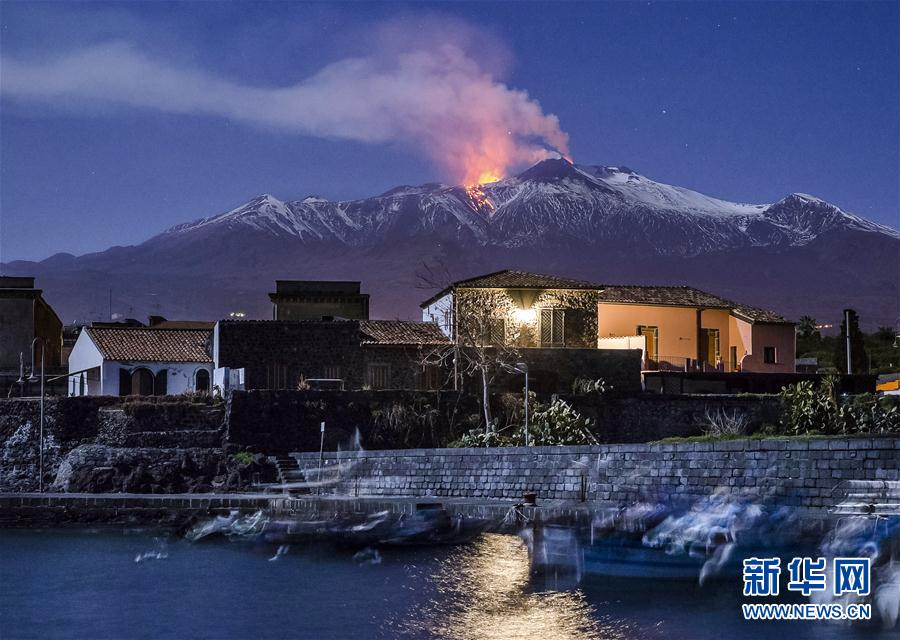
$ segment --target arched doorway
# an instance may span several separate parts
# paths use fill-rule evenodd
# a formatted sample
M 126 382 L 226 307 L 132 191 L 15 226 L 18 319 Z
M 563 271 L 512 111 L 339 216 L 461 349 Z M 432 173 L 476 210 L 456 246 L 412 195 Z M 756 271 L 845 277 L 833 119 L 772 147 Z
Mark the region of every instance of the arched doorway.
M 154 375 L 149 369 L 143 368 L 137 368 L 131 374 L 131 395 L 151 396 L 154 395 Z
M 195 381 L 195 391 L 205 393 L 209 393 L 210 389 L 210 378 L 209 371 L 205 369 L 200 369 L 196 372 Z

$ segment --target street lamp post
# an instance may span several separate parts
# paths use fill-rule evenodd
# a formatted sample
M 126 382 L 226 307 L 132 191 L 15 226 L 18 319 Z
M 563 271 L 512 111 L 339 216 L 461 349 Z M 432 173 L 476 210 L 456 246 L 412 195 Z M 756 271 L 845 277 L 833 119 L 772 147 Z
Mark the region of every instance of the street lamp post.
M 527 363 L 523 362 L 518 362 L 515 366 L 509 365 L 503 365 L 507 370 L 518 373 L 524 374 L 525 380 L 524 405 L 524 420 L 525 442 L 525 446 L 530 446 L 529 421 L 530 416 L 529 407 L 529 372 Z
M 525 380 L 524 416 L 525 446 L 530 446 L 529 423 L 529 372 L 527 363 L 521 362 L 516 365 L 524 374 Z
M 31 370 L 31 374 L 28 379 L 31 383 L 38 379 L 35 374 L 35 355 L 34 350 L 37 342 L 41 341 L 40 378 L 40 399 L 39 403 L 40 407 L 39 444 L 39 492 L 43 493 L 44 464 L 43 466 L 44 448 L 44 383 L 45 379 L 44 370 L 44 365 L 46 345 L 46 341 L 41 337 L 37 337 L 32 341 L 31 348 L 32 363 Z

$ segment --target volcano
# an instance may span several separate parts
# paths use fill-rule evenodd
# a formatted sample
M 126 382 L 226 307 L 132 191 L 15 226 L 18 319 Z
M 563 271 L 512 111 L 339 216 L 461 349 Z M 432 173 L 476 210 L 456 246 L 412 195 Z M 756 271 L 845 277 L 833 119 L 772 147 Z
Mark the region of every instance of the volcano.
M 238 310 L 250 317 L 271 317 L 267 295 L 277 279 L 358 279 L 372 296 L 372 317 L 418 318 L 418 302 L 434 292 L 419 277 L 426 266 L 454 279 L 510 267 L 615 284 L 687 284 L 794 318 L 808 313 L 822 322 L 838 320 L 843 307 L 857 308 L 866 327 L 896 324 L 900 310 L 896 273 L 900 249 L 900 232 L 847 212 L 816 197 L 795 192 L 772 204 L 740 204 L 717 199 L 680 187 L 658 183 L 623 166 L 576 165 L 559 159 L 543 161 L 515 176 L 475 188 L 433 183 L 396 187 L 378 196 L 339 203 L 315 197 L 286 202 L 266 193 L 228 212 L 178 225 L 138 245 L 78 256 L 61 253 L 39 262 L 14 262 L 4 265 L 5 273 L 34 275 L 65 322 L 108 318 L 110 288 L 113 293 L 112 311 L 132 318 L 155 314 L 181 318 L 216 319 Z

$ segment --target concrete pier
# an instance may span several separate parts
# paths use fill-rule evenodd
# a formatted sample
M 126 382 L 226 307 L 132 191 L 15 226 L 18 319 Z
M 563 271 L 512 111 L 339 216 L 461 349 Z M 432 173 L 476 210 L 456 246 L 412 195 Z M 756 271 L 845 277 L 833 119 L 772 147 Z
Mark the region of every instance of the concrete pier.
M 277 516 L 305 515 L 314 518 L 339 514 L 380 512 L 413 513 L 420 504 L 439 504 L 452 514 L 493 521 L 499 524 L 503 522 L 513 531 L 527 522 L 554 522 L 574 526 L 587 526 L 596 514 L 617 505 L 600 502 L 586 503 L 558 500 L 544 500 L 533 506 L 525 506 L 514 500 L 441 497 L 391 497 L 295 496 L 256 493 L 230 494 L 101 494 L 69 493 L 19 493 L 0 495 L 0 527 L 23 528 L 62 526 L 135 526 L 166 529 L 178 529 L 197 519 L 237 510 L 248 513 L 264 509 Z M 830 517 L 825 509 L 799 509 L 804 520 L 814 526 Z

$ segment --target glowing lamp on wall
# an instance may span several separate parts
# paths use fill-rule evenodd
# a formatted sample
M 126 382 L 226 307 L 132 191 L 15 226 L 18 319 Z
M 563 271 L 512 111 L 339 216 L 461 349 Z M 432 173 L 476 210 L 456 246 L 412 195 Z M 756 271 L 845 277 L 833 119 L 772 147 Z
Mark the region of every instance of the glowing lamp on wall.
M 536 319 L 536 313 L 535 309 L 531 308 L 525 309 L 519 309 L 515 310 L 514 315 L 516 321 L 520 324 L 529 324 L 533 323 Z

